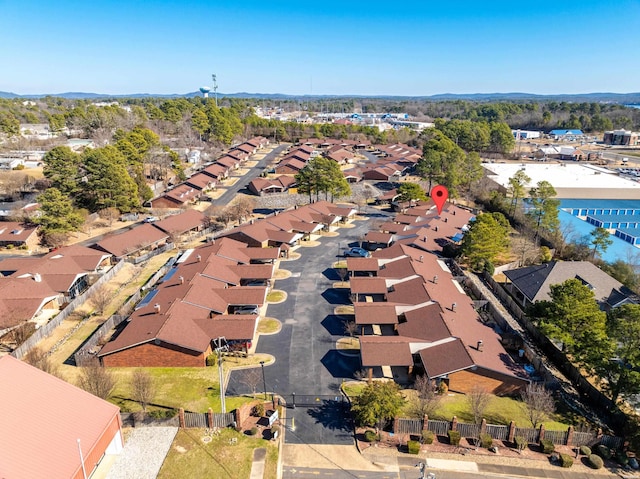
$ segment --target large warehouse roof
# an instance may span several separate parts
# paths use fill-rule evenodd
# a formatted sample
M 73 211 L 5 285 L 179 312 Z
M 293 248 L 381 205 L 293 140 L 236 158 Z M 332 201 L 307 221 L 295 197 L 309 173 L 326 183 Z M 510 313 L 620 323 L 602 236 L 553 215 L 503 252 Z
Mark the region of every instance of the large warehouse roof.
M 483 165 L 488 172 L 488 176 L 496 183 L 504 188 L 509 188 L 509 178 L 513 177 L 517 171 L 524 169 L 531 180 L 528 186 L 533 187 L 540 181 L 545 180 L 551 183 L 556 190 L 558 198 L 610 198 L 614 199 L 633 198 L 640 198 L 640 183 L 621 177 L 607 169 L 590 165 L 583 165 L 575 163 L 488 163 Z

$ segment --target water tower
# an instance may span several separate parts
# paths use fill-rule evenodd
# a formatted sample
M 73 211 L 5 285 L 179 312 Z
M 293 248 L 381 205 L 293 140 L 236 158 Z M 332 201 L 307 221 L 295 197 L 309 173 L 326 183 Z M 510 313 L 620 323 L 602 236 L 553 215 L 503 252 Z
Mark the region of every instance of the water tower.
M 208 98 L 209 93 L 211 90 L 211 88 L 207 86 L 200 87 L 200 91 L 203 95 L 204 98 Z

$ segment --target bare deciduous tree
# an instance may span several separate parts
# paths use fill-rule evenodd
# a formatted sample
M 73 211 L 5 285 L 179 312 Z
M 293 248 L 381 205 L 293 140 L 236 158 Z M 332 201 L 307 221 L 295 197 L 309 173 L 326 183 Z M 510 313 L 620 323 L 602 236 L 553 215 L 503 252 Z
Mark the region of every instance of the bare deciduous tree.
M 106 208 L 99 211 L 98 214 L 100 217 L 108 222 L 109 226 L 112 226 L 114 221 L 120 217 L 120 213 L 117 208 L 109 207 L 111 208 Z
M 88 392 L 103 399 L 107 399 L 111 394 L 116 384 L 114 374 L 109 370 L 101 366 L 97 360 L 95 360 L 80 368 L 80 374 L 78 380 L 78 386 Z
M 432 416 L 438 408 L 442 399 L 442 395 L 439 394 L 434 381 L 430 379 L 425 375 L 417 376 L 414 385 L 416 392 L 416 397 L 411 406 L 412 414 L 421 418 L 425 415 Z
M 260 369 L 256 368 L 251 368 L 243 371 L 243 373 L 241 376 L 241 381 L 251 392 L 253 397 L 255 397 L 258 388 L 262 381 L 262 377 Z
M 347 268 L 335 268 L 337 273 L 340 278 L 342 283 L 344 283 L 345 279 L 347 278 L 348 272 Z
M 250 217 L 253 212 L 255 208 L 256 203 L 254 199 L 243 196 L 239 196 L 236 200 L 230 207 L 233 216 L 233 220 L 238 221 L 238 223 L 242 223 L 246 218 Z
M 58 365 L 54 363 L 48 353 L 36 345 L 24 357 L 24 361 L 29 364 L 49 374 L 60 377 L 60 371 Z
M 492 398 L 491 394 L 484 388 L 482 386 L 476 385 L 466 396 L 467 404 L 471 411 L 474 418 L 474 422 L 479 425 L 489 404 Z
M 527 388 L 522 390 L 520 394 L 523 402 L 522 406 L 533 428 L 537 428 L 542 422 L 555 412 L 555 403 L 551 393 L 541 384 L 530 383 Z
M 112 298 L 112 291 L 106 284 L 102 284 L 92 290 L 90 300 L 95 309 L 98 314 L 103 314 L 106 308 L 110 302 Z
M 345 321 L 344 324 L 344 329 L 345 333 L 350 335 L 352 337 L 357 333 L 359 328 L 358 324 L 354 321 Z
M 146 407 L 154 398 L 156 391 L 155 384 L 151 375 L 146 371 L 142 369 L 137 369 L 133 374 L 130 380 L 132 399 L 139 403 L 142 407 L 144 413 L 146 413 Z

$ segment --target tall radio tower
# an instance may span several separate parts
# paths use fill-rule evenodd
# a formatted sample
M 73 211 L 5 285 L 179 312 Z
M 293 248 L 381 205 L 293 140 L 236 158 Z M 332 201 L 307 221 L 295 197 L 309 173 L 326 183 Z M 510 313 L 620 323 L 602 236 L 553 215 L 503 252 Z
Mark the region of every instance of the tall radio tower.
M 217 88 L 218 90 L 217 79 L 216 74 L 212 74 L 213 86 L 213 87 L 215 102 L 216 107 L 218 106 L 217 97 Z

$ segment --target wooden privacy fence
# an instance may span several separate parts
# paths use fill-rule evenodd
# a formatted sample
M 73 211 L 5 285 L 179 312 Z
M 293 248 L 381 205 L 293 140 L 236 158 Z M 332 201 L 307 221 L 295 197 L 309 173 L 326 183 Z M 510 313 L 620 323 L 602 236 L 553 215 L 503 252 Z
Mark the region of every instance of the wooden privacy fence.
M 494 439 L 513 443 L 516 437 L 521 436 L 525 438 L 528 443 L 534 444 L 538 443 L 543 439 L 549 440 L 558 445 L 576 446 L 602 444 L 614 449 L 618 449 L 624 444 L 621 437 L 605 435 L 600 433 L 576 431 L 571 425 L 567 430 L 546 430 L 543 425 L 538 428 L 525 428 L 517 427 L 513 421 L 508 426 L 487 424 L 484 418 L 480 424 L 459 422 L 455 416 L 451 421 L 429 420 L 426 415 L 422 420 L 415 418 L 394 418 L 393 434 L 404 435 L 420 435 L 423 430 L 430 430 L 438 436 L 447 436 L 450 430 L 457 430 L 463 438 L 476 439 L 482 434 L 487 434 Z
M 86 302 L 92 295 L 95 290 L 115 276 L 124 265 L 124 261 L 120 261 L 98 279 L 94 284 L 68 304 L 64 309 L 47 323 L 39 328 L 21 345 L 10 354 L 18 359 L 22 359 L 38 342 L 46 337 L 50 336 L 53 331 L 80 306 Z
M 88 359 L 92 358 L 96 351 L 98 345 L 111 331 L 111 330 L 119 325 L 128 318 L 129 314 L 133 311 L 136 304 L 140 301 L 143 292 L 149 290 L 154 287 L 159 280 L 166 274 L 176 261 L 176 255 L 167 261 L 151 278 L 122 305 L 118 310 L 118 314 L 113 315 L 109 318 L 98 328 L 94 332 L 81 346 L 74 354 L 74 359 L 76 366 L 80 366 Z

